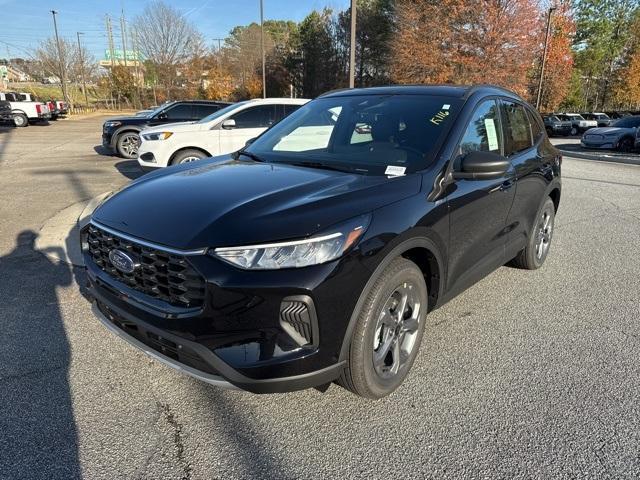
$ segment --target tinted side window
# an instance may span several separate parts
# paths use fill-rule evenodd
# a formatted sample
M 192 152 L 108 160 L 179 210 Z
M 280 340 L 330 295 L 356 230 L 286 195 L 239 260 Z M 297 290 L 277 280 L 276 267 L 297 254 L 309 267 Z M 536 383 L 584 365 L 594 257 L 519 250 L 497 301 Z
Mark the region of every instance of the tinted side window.
M 292 113 L 301 107 L 301 105 L 294 105 L 286 104 L 288 105 L 283 105 L 284 109 L 284 115 L 285 117 Z
M 533 138 L 534 143 L 538 141 L 543 135 L 545 130 L 540 121 L 537 114 L 531 110 L 527 108 L 527 112 L 529 119 L 531 127 Z
M 220 106 L 212 104 L 210 105 L 195 105 L 194 110 L 194 119 L 201 119 L 219 110 Z
M 483 102 L 477 107 L 460 143 L 460 153 L 465 154 L 474 151 L 480 151 L 501 153 L 502 137 L 498 116 L 499 116 L 497 105 L 495 100 Z
M 529 122 L 525 109 L 522 105 L 516 103 L 505 101 L 501 101 L 501 107 L 503 114 L 503 120 L 505 144 L 505 155 L 510 155 L 530 148 L 532 144 L 531 128 Z
M 275 121 L 275 105 L 263 105 L 259 106 L 248 108 L 231 117 L 236 123 L 236 128 L 269 128 Z
M 192 119 L 192 104 L 180 104 L 169 108 L 165 113 L 167 119 L 175 119 L 179 120 L 184 119 Z

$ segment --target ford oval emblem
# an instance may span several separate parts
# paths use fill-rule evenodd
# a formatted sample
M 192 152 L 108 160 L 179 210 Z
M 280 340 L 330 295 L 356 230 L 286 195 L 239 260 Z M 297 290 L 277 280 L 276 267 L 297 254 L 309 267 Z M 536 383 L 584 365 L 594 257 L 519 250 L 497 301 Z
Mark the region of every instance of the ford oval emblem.
M 118 249 L 114 249 L 109 252 L 108 257 L 113 266 L 118 270 L 126 274 L 134 273 L 132 272 L 136 269 L 136 264 L 132 258 L 126 253 Z

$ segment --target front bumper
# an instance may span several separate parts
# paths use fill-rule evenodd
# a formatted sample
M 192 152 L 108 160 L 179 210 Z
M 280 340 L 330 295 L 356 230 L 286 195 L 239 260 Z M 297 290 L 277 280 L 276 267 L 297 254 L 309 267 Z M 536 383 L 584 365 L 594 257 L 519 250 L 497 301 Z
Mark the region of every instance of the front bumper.
M 195 308 L 177 308 L 127 287 L 96 266 L 85 253 L 88 277 L 88 290 L 98 317 L 110 330 L 164 363 L 208 383 L 229 388 L 238 388 L 256 393 L 270 393 L 291 391 L 323 385 L 337 379 L 344 367 L 344 362 L 339 361 L 340 352 L 351 314 L 370 273 L 355 257 L 350 255 L 336 262 L 302 269 L 254 272 L 242 271 L 206 255 L 188 257 L 188 261 L 206 280 L 206 295 L 202 306 Z M 292 329 L 282 323 L 283 306 L 290 298 L 305 298 L 313 306 L 315 322 L 312 341 L 305 345 Z
M 581 140 L 581 147 L 588 149 L 613 149 L 617 148 L 617 141 L 604 141 L 600 143 L 596 142 Z
M 171 157 L 175 150 L 175 149 L 171 144 L 171 139 L 166 140 L 148 141 L 144 140 L 141 136 L 141 142 L 138 151 L 138 163 L 143 169 L 155 169 L 169 166 Z

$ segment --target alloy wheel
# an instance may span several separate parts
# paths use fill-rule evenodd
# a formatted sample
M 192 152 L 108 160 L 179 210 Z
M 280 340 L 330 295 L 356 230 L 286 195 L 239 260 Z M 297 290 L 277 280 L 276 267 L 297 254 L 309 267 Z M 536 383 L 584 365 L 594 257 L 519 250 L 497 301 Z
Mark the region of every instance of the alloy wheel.
M 417 286 L 410 282 L 406 282 L 396 287 L 385 303 L 379 315 L 374 336 L 373 353 L 373 366 L 378 376 L 384 379 L 389 379 L 397 375 L 408 361 L 415 346 L 420 319 L 421 309 Z
M 536 257 L 539 260 L 543 259 L 549 250 L 553 229 L 553 218 L 552 214 L 549 210 L 545 209 L 542 214 L 538 223 L 537 232 L 537 237 L 535 249 Z
M 194 156 L 187 156 L 180 161 L 180 164 L 189 163 L 200 160 L 200 157 Z
M 120 143 L 122 151 L 128 156 L 133 157 L 137 156 L 140 143 L 139 137 L 134 134 L 126 134 L 122 139 L 121 143 Z

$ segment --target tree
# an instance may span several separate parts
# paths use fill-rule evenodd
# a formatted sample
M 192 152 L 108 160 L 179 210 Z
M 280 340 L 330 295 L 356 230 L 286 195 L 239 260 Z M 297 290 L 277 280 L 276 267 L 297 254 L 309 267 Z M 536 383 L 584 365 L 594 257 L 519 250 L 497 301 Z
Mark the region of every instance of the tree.
M 112 88 L 117 92 L 119 97 L 125 99 L 127 103 L 131 102 L 134 96 L 136 89 L 136 85 L 134 77 L 129 69 L 123 66 L 115 65 L 110 72 L 110 79 Z
M 479 4 L 461 0 L 444 0 L 440 2 L 429 0 L 397 0 L 397 32 L 392 43 L 393 59 L 391 70 L 392 79 L 400 83 L 494 83 L 508 88 L 525 95 L 527 87 L 527 74 L 538 50 L 536 46 L 541 26 L 538 5 L 535 0 L 484 0 Z
M 636 0 L 577 0 L 574 6 L 576 14 L 576 24 L 577 30 L 574 45 L 577 51 L 576 56 L 576 63 L 586 80 L 584 88 L 588 103 L 596 108 L 607 105 L 615 70 L 620 65 L 625 47 L 629 43 L 630 27 L 634 17 L 640 7 L 640 2 Z
M 638 108 L 640 107 L 640 10 L 630 28 L 630 37 L 624 52 L 622 64 L 618 72 L 614 87 L 614 97 L 616 102 L 619 106 Z
M 137 17 L 134 22 L 139 47 L 147 59 L 155 65 L 158 78 L 160 83 L 165 86 L 168 92 L 175 83 L 177 67 L 186 62 L 193 50 L 194 45 L 202 42 L 201 36 L 190 22 L 176 9 L 160 0 L 154 0 L 145 7 L 142 14 Z
M 556 111 L 569 94 L 574 64 L 572 46 L 575 28 L 571 6 L 569 0 L 563 0 L 557 6 L 551 17 L 551 24 L 542 89 L 540 111 Z M 540 44 L 540 55 L 535 68 L 531 70 L 530 91 L 530 98 L 534 99 L 537 95 L 543 46 Z M 548 14 L 545 10 L 544 15 L 544 23 Z

